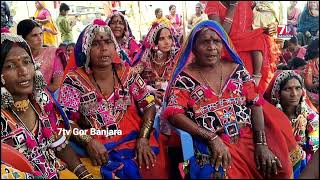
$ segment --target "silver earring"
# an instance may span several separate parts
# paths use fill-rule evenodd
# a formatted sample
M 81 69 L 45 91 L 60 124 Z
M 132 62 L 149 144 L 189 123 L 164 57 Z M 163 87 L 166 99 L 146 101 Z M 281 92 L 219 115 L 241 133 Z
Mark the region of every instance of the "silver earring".
M 1 74 L 1 81 L 2 85 L 5 85 L 5 81 L 3 77 L 5 75 Z
M 34 80 L 35 80 L 34 84 L 35 90 L 41 90 L 46 87 L 47 84 L 40 70 L 40 66 L 37 62 L 35 65 L 35 75 Z
M 14 101 L 13 102 L 13 98 L 9 91 L 4 87 L 1 87 L 1 108 L 5 109 L 8 108 L 13 105 Z
M 156 55 L 157 53 L 157 58 L 160 59 L 164 58 L 163 57 L 163 52 L 159 50 L 157 50 Z
M 278 102 L 276 105 L 276 106 L 279 110 L 283 111 L 281 104 Z

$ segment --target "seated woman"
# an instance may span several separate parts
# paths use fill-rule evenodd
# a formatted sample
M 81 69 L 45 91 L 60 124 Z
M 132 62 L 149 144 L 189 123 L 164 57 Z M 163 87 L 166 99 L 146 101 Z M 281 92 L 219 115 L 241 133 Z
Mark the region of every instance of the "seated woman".
M 111 29 L 120 47 L 121 48 L 126 52 L 129 57 L 129 62 L 127 63 L 132 64 L 132 60 L 135 54 L 136 54 L 140 47 L 139 43 L 135 40 L 128 22 L 125 18 L 123 14 L 121 12 L 115 11 L 117 12 L 113 12 L 107 20 L 108 25 Z
M 60 86 L 62 82 L 63 78 L 63 67 L 61 58 L 57 54 L 57 47 L 44 47 L 43 44 L 44 33 L 41 27 L 38 23 L 30 19 L 26 19 L 19 22 L 17 26 L 17 34 L 22 36 L 26 41 L 30 47 L 32 52 L 32 55 L 35 61 L 40 64 L 40 68 L 42 73 L 43 74 L 47 84 L 47 88 L 52 92 L 55 92 Z
M 162 115 L 163 120 L 169 120 L 174 126 L 192 134 L 195 154 L 189 161 L 190 178 L 237 178 L 241 179 L 270 177 L 277 178 L 289 178 L 292 174 L 291 164 L 289 158 L 289 152 L 293 151 L 297 146 L 290 128 L 279 128 L 289 126 L 289 122 L 278 121 L 286 116 L 269 103 L 264 103 L 262 96 L 258 94 L 254 81 L 243 65 L 242 61 L 232 48 L 229 38 L 221 25 L 213 21 L 203 21 L 193 29 L 178 58 L 178 63 L 166 92 L 165 101 L 166 107 Z M 227 61 L 221 57 L 224 47 L 234 62 Z M 270 115 L 275 113 L 279 114 L 276 119 Z
M 289 119 L 293 130 L 292 131 L 298 144 L 301 146 L 301 157 L 293 164 L 294 170 L 294 177 L 297 178 L 304 168 L 314 152 L 318 149 L 319 145 L 319 116 L 314 107 L 307 98 L 306 93 L 304 86 L 303 81 L 300 75 L 294 71 L 290 70 L 286 70 L 284 71 L 278 71 L 270 85 L 266 94 L 270 102 L 285 113 Z
M 18 171 L 4 162 L 1 163 L 1 177 L 30 178 L 34 178 L 40 176 L 46 179 L 58 179 L 60 173 L 67 173 L 65 177 L 61 175 L 60 178 L 76 178 L 71 172 L 62 171 L 66 165 L 57 158 L 59 158 L 66 163 L 68 169 L 74 172 L 80 179 L 92 178 L 92 176 L 86 169 L 70 146 L 65 136 L 57 131 L 57 126 L 63 126 L 61 117 L 49 94 L 45 89 L 46 84 L 38 66 L 35 63 L 32 57 L 31 51 L 25 40 L 16 35 L 7 33 L 1 33 L 1 59 L 0 63 L 1 73 L 1 143 L 4 143 L 19 151 L 31 164 L 34 168 L 36 174 L 30 174 Z
M 71 137 L 78 152 L 83 157 L 81 159 L 96 178 L 139 178 L 144 177 L 144 172 L 149 169 L 156 170 L 153 176 L 163 173 L 160 168 L 161 160 L 157 159 L 156 155 L 159 151 L 158 145 L 152 129 L 155 115 L 154 98 L 146 88 L 146 84 L 140 76 L 134 73 L 127 63 L 122 64 L 118 61 L 120 53 L 120 48 L 111 30 L 103 20 L 97 19 L 84 29 L 79 38 L 75 47 L 77 69 L 67 74 L 60 91 L 59 99 L 63 108 L 66 112 L 69 118 L 73 128 L 79 128 L 83 130 L 87 130 L 87 134 L 79 135 L 73 134 Z
M 137 54 L 134 59 L 134 68 L 136 72 L 140 74 L 143 79 L 147 84 L 149 90 L 155 95 L 156 101 L 158 106 L 161 106 L 162 100 L 167 84 L 171 77 L 170 76 L 176 64 L 175 57 L 180 47 L 178 41 L 173 35 L 172 29 L 167 26 L 163 24 L 154 23 L 145 38 L 141 50 Z
M 319 2 L 317 1 L 307 1 L 306 7 L 305 7 L 300 16 L 298 21 L 298 25 L 297 29 L 298 35 L 297 35 L 299 42 L 299 44 L 303 46 L 308 45 L 310 45 L 312 38 L 316 36 L 319 37 Z
M 178 41 L 174 36 L 173 31 L 169 27 L 164 24 L 155 23 L 151 28 L 146 36 L 141 49 L 137 54 L 134 61 L 137 64 L 134 67 L 135 71 L 140 74 L 143 79 L 146 83 L 149 90 L 155 97 L 157 112 L 160 113 L 164 94 L 168 83 L 171 78 L 171 75 L 176 64 L 175 57 L 180 47 Z M 164 142 L 164 146 L 169 146 L 169 159 L 173 159 L 177 157 L 173 152 L 177 152 L 177 150 L 172 148 L 180 146 L 180 141 L 178 137 L 173 130 L 173 136 L 171 136 L 172 132 L 172 129 L 169 124 L 161 120 L 159 129 L 162 134 L 160 136 L 161 142 Z M 177 177 L 179 170 L 177 169 L 170 168 L 171 178 Z M 173 161 L 168 163 L 174 167 L 178 167 L 178 161 Z M 168 135 L 163 137 L 163 134 Z M 172 174 L 177 173 L 176 176 Z

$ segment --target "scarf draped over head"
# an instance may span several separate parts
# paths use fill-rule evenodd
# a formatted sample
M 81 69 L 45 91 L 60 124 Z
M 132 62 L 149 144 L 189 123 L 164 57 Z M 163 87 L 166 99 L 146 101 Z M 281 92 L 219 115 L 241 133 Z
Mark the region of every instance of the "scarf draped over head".
M 195 26 L 190 33 L 186 41 L 183 46 L 181 51 L 177 56 L 177 64 L 175 69 L 172 75 L 172 78 L 168 86 L 165 97 L 165 104 L 168 99 L 169 92 L 172 85 L 176 78 L 182 71 L 186 65 L 189 58 L 192 54 L 192 49 L 194 45 L 195 40 L 194 42 L 195 35 L 201 31 L 202 29 L 207 28 L 212 30 L 216 32 L 218 36 L 222 39 L 222 42 L 224 46 L 229 54 L 231 58 L 235 63 L 243 65 L 243 63 L 239 56 L 236 52 L 231 41 L 231 40 L 228 35 L 224 30 L 223 27 L 214 21 L 209 20 L 203 21 Z
M 47 84 L 40 70 L 40 64 L 36 63 L 35 62 L 33 56 L 32 58 L 31 50 L 29 46 L 25 40 L 22 37 L 15 34 L 9 33 L 5 31 L 1 31 L 1 47 L 5 41 L 10 41 L 14 43 L 22 43 L 26 44 L 28 48 L 27 52 L 30 56 L 34 65 L 35 73 L 34 80 L 33 95 L 38 104 L 43 108 L 47 104 L 49 99 L 45 93 L 44 92 Z M 6 97 L 1 96 L 1 108 L 8 108 L 8 105 L 10 106 L 12 104 L 8 104 L 8 103 Z M 3 69 L 3 66 L 5 59 L 1 59 L 1 66 Z M 4 87 L 1 87 L 2 92 Z M 1 71 L 2 73 L 2 68 Z
M 172 36 L 173 41 L 172 48 L 174 52 L 174 54 L 176 54 L 180 48 L 180 45 L 177 38 L 175 37 L 174 36 L 173 29 L 165 24 L 161 23 L 153 23 L 152 27 L 151 28 L 145 38 L 142 44 L 142 46 L 140 50 L 135 56 L 133 61 L 135 66 L 138 62 L 143 61 L 151 60 L 153 58 L 151 53 L 151 49 L 153 49 L 157 46 L 155 43 L 156 37 L 158 32 L 164 28 L 167 28 L 170 32 Z
M 47 7 L 45 1 L 35 1 L 37 2 L 41 5 L 43 9 L 47 9 Z M 35 11 L 34 17 L 38 17 L 38 16 L 41 11 L 42 10 L 36 9 L 36 13 Z
M 280 84 L 285 80 L 290 77 L 295 77 L 301 84 L 303 91 L 303 96 L 304 100 L 306 97 L 306 91 L 304 87 L 304 82 L 302 78 L 298 73 L 293 70 L 279 70 L 278 72 L 277 70 L 272 80 L 269 85 L 268 89 L 267 89 L 265 94 L 265 98 L 274 105 L 281 103 L 280 102 Z
M 134 37 L 131 29 L 129 25 L 128 21 L 124 15 L 120 12 L 119 11 L 116 11 L 112 12 L 109 16 L 106 21 L 109 27 L 111 23 L 111 21 L 115 16 L 119 16 L 123 18 L 121 19 L 123 19 L 125 24 L 124 33 L 124 38 L 125 36 L 128 40 L 129 38 L 130 37 Z
M 84 66 L 87 73 L 89 72 L 90 54 L 91 46 L 96 34 L 99 32 L 105 32 L 111 36 L 111 40 L 112 40 L 115 46 L 116 50 L 118 56 L 117 56 L 113 59 L 113 63 L 122 63 L 122 62 L 127 60 L 128 58 L 127 54 L 120 48 L 109 26 L 107 26 L 107 23 L 100 19 L 95 19 L 92 23 L 87 26 L 80 34 L 74 49 L 75 55 L 75 59 L 77 67 L 81 67 Z

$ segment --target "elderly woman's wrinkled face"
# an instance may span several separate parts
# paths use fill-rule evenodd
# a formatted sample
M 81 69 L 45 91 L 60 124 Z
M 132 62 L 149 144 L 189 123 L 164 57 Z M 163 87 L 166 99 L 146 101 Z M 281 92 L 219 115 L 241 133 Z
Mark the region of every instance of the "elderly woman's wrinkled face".
M 294 106 L 295 107 L 299 105 L 303 90 L 302 91 L 302 86 L 299 81 L 295 78 L 291 78 L 293 79 L 288 80 L 286 84 L 284 86 L 280 91 L 280 103 L 282 107 L 290 107 Z
M 195 54 L 196 60 L 198 64 L 204 66 L 213 65 L 219 61 L 221 56 L 222 49 L 223 47 L 222 40 L 215 31 L 214 31 L 210 29 L 205 29 L 207 30 L 201 30 L 198 35 L 193 48 L 193 53 Z
M 159 30 L 161 31 L 160 34 L 158 42 L 158 47 L 160 51 L 165 53 L 170 51 L 170 49 L 173 43 L 173 41 L 171 33 L 167 28 L 163 28 L 165 29 Z
M 113 17 L 110 23 L 110 27 L 113 33 L 116 38 L 122 38 L 124 34 L 125 28 L 125 22 L 123 20 L 120 16 L 121 15 L 118 15 Z
M 11 48 L 9 52 L 5 58 L 3 67 L 1 76 L 2 75 L 5 83 L 4 85 L 7 90 L 14 96 L 25 96 L 31 94 L 33 90 L 34 76 L 35 74 L 34 65 L 31 58 L 25 49 L 22 48 L 17 46 L 15 46 Z
M 91 67 L 96 68 L 103 68 L 108 66 L 111 65 L 111 64 L 116 52 L 115 45 L 111 37 L 111 35 L 106 32 L 97 32 L 91 46 L 90 55 L 90 63 Z

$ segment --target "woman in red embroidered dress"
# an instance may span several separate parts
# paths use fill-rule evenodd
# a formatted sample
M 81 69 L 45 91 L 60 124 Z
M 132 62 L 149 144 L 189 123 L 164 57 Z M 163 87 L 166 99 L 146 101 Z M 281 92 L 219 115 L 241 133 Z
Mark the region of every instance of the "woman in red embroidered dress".
M 88 25 L 80 35 L 75 47 L 76 61 L 78 69 L 71 71 L 67 74 L 60 91 L 60 101 L 68 116 L 73 127 L 88 130 L 92 128 L 99 130 L 114 130 L 121 133 L 105 135 L 97 134 L 74 136 L 74 145 L 85 164 L 91 170 L 93 175 L 97 178 L 146 178 L 148 172 L 153 172 L 153 176 L 163 177 L 162 162 L 158 157 L 159 149 L 156 137 L 152 130 L 155 113 L 154 102 L 154 98 L 146 88 L 146 84 L 140 76 L 133 71 L 128 64 L 117 61 L 120 49 L 114 36 L 111 30 L 104 21 L 97 19 L 92 23 Z
M 1 163 L 1 177 L 5 179 L 11 178 L 18 179 L 30 179 L 39 176 L 46 179 L 69 178 L 75 178 L 75 175 L 70 172 L 64 177 L 60 174 L 66 166 L 58 158 L 64 161 L 70 170 L 74 172 L 79 178 L 92 178 L 68 143 L 68 141 L 65 135 L 57 132 L 57 127 L 60 123 L 61 115 L 58 111 L 49 93 L 45 89 L 46 84 L 44 78 L 41 73 L 39 65 L 35 63 L 31 54 L 31 50 L 22 37 L 13 34 L 5 33 L 1 33 L 1 59 L 0 63 L 1 75 L 1 142 L 15 149 L 30 162 L 35 172 L 20 172 L 15 165 L 8 162 Z
M 188 132 L 192 135 L 195 154 L 189 161 L 190 178 L 216 178 L 220 177 L 237 178 L 252 178 L 275 177 L 289 178 L 293 175 L 289 158 L 289 151 L 297 147 L 288 122 L 281 122 L 278 118 L 286 118 L 284 114 L 271 105 L 264 101 L 262 96 L 258 93 L 253 80 L 249 73 L 244 67 L 241 60 L 234 50 L 230 40 L 220 25 L 213 21 L 204 21 L 196 26 L 191 33 L 178 59 L 178 63 L 167 90 L 165 99 L 166 107 L 163 113 L 163 119 L 168 120 L 176 127 Z M 221 58 L 221 54 L 224 47 L 234 62 L 227 61 Z M 277 120 L 271 117 L 271 113 L 277 113 Z M 194 58 L 189 57 L 194 54 Z
M 135 71 L 137 71 L 145 81 L 150 92 L 155 95 L 156 104 L 158 115 L 161 110 L 162 103 L 164 92 L 171 77 L 171 75 L 176 63 L 175 58 L 180 46 L 176 39 L 173 35 L 173 31 L 166 24 L 162 24 L 154 23 L 149 32 L 145 38 L 143 45 L 140 51 L 136 56 L 134 62 L 137 63 L 134 67 Z M 180 146 L 180 141 L 177 135 L 172 131 L 172 127 L 166 122 L 161 121 L 158 130 L 161 132 L 159 136 L 161 143 L 165 147 L 169 146 L 175 148 Z M 178 161 L 174 160 L 167 164 L 171 165 L 175 168 L 169 168 L 171 176 L 171 178 L 176 178 L 179 176 L 178 169 L 173 169 L 178 167 Z M 169 158 L 171 160 L 177 156 L 173 154 L 178 150 L 169 148 L 169 151 L 173 152 L 168 154 L 173 156 Z

